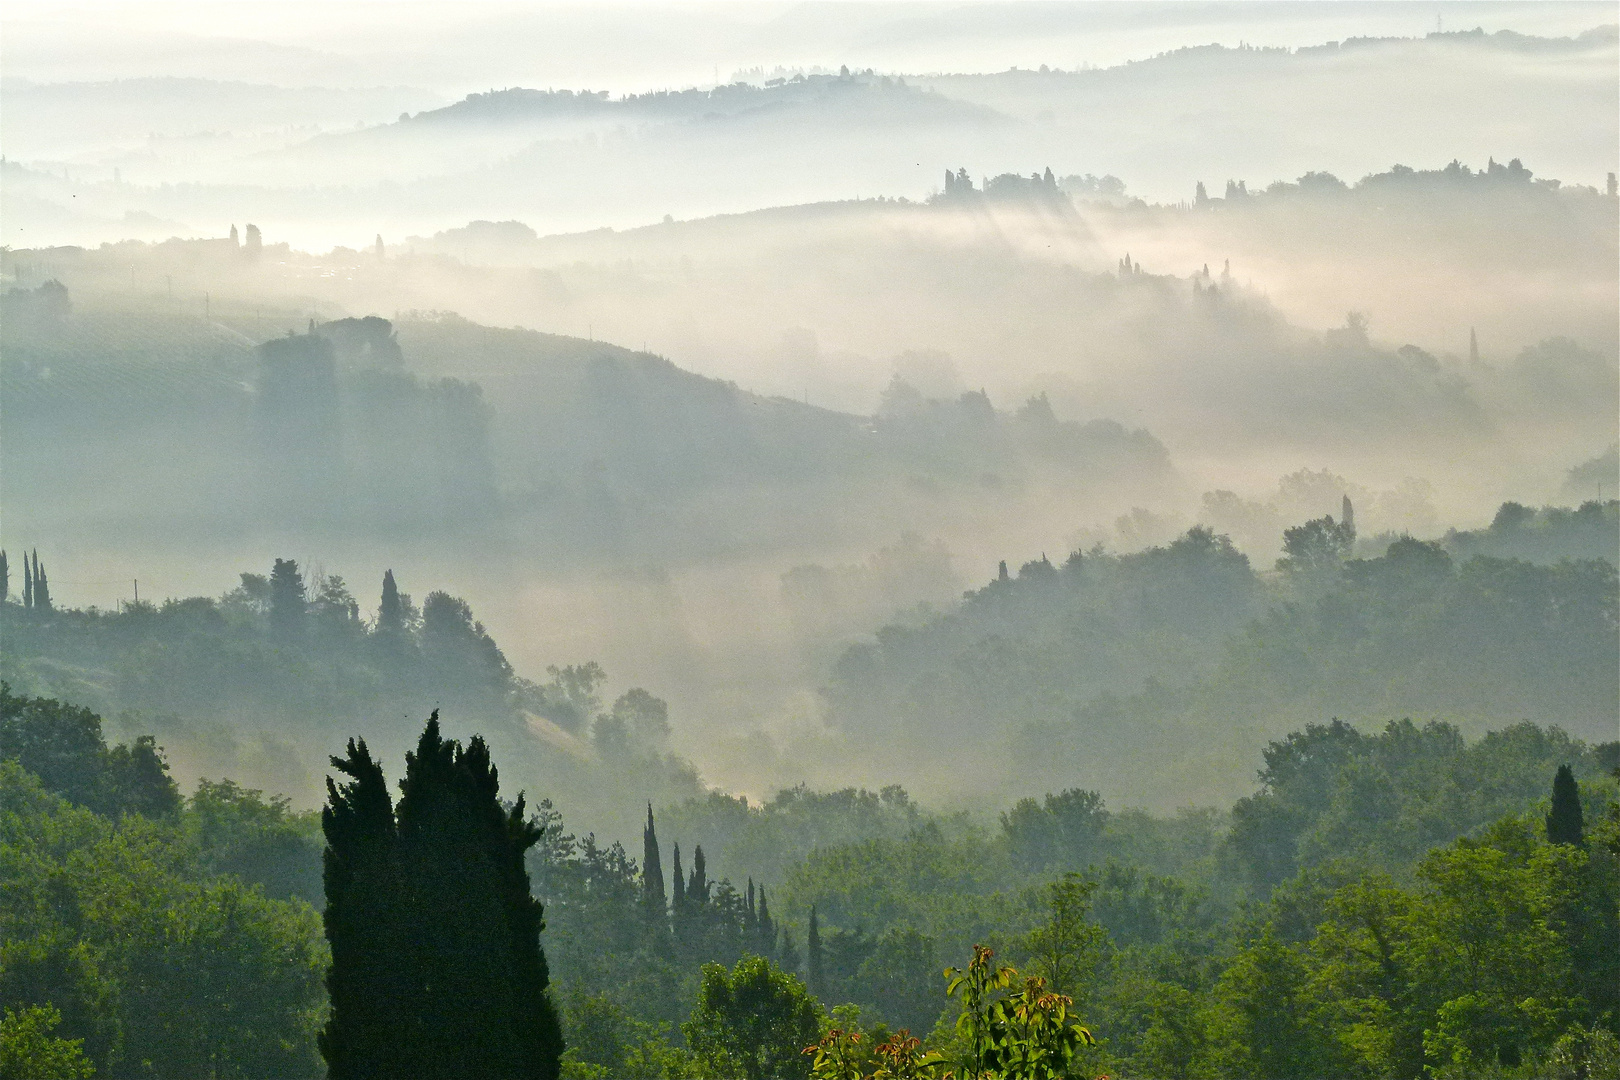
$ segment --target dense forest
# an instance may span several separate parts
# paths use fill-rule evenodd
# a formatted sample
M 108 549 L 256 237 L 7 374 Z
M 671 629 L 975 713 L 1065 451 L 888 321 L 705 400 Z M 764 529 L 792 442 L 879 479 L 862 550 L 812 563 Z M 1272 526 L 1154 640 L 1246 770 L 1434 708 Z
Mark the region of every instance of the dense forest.
M 1339 716 L 1365 723 L 1402 714 L 1456 717 L 1473 731 L 1531 716 L 1596 738 L 1612 729 L 1617 688 L 1615 544 L 1620 505 L 1590 503 L 1575 511 L 1504 505 L 1489 529 L 1452 533 L 1438 541 L 1381 538 L 1360 558 L 1353 524 L 1322 517 L 1289 529 L 1276 573 L 1261 575 L 1227 538 L 1199 526 L 1169 544 L 1126 555 L 1075 551 L 1059 566 L 1042 557 L 968 594 L 960 607 L 885 627 L 838 658 L 826 692 L 833 719 L 845 730 L 872 734 L 872 758 L 887 762 L 974 752 L 982 767 L 957 785 L 994 791 L 1003 777 L 1085 777 L 1096 785 L 1119 783 L 1122 768 L 1140 789 L 1173 778 L 1179 790 L 1198 791 L 1234 729 L 1274 738 L 1299 715 Z
M 1120 555 L 1099 548 L 1007 569 L 947 611 L 923 611 L 842 655 L 827 691 L 830 721 L 861 738 L 868 773 L 898 775 L 902 761 L 977 761 L 920 802 L 902 787 L 783 790 L 763 802 L 709 788 L 671 748 L 668 705 L 639 687 L 605 704 L 598 664 L 552 668 L 545 683 L 520 677 L 466 602 L 437 589 L 418 602 L 387 571 L 372 615 L 343 581 L 281 558 L 223 595 L 79 610 L 51 598 L 53 567 L 32 551 L 2 564 L 4 856 L 18 884 L 4 899 L 0 968 L 10 1045 L 112 1076 L 304 1076 L 319 1071 L 329 1014 L 321 830 L 315 814 L 229 779 L 238 767 L 281 753 L 306 806 L 310 776 L 295 746 L 331 748 L 362 730 L 381 755 L 333 757 L 357 783 L 413 744 L 416 763 L 439 753 L 437 720 L 419 741 L 420 701 L 434 701 L 456 730 L 478 730 L 472 777 L 493 750 L 518 809 L 530 890 L 543 909 L 545 978 L 560 1021 L 563 1077 L 830 1076 L 837 1060 L 865 1075 L 902 1050 L 924 1071 L 963 1061 L 973 1006 L 946 994 L 945 966 L 1011 989 L 1008 963 L 1064 998 L 1087 1033 L 1064 1045 L 1078 1074 L 1154 1077 L 1587 1075 L 1615 1055 L 1620 744 L 1611 741 L 1616 629 L 1614 562 L 1620 504 L 1500 509 L 1490 526 L 1427 540 L 1358 537 L 1348 497 L 1341 513 L 1287 528 L 1277 568 L 1260 574 L 1226 537 L 1199 526 L 1169 544 Z M 1223 808 L 1198 785 L 1213 755 L 1234 753 L 1261 744 L 1259 786 Z M 1184 809 L 1170 816 L 1108 805 L 1103 768 L 1135 784 L 1175 784 Z M 763 1000 L 782 1013 L 768 1036 L 749 1020 Z M 186 762 L 189 793 L 171 777 L 167 744 Z M 1048 791 L 997 803 L 997 791 Z
M 1587 746 L 1557 729 L 1519 723 L 1470 742 L 1451 724 L 1401 721 L 1367 734 L 1339 722 L 1308 725 L 1265 748 L 1258 790 L 1231 807 L 1165 818 L 1110 810 L 1094 792 L 1072 789 L 1008 806 L 994 822 L 926 812 L 900 791 L 784 792 L 760 807 L 714 795 L 647 812 L 640 855 L 570 832 L 551 801 L 506 803 L 544 923 L 539 977 L 561 1017 L 564 1078 L 838 1075 L 824 1059 L 853 1033 L 895 1050 L 890 1033 L 906 1028 L 937 1054 L 918 1068 L 972 1058 L 941 972 L 985 945 L 1065 998 L 1089 1029 L 1065 1072 L 1152 1077 L 1603 1076 L 1616 1057 L 1620 808 L 1620 745 Z M 349 839 L 384 773 L 362 747 L 333 762 L 353 779 L 332 791 L 325 832 L 339 853 L 321 886 L 321 827 L 314 815 L 222 779 L 180 792 L 150 736 L 110 746 L 94 712 L 5 689 L 0 709 L 0 851 L 10 883 L 0 900 L 0 970 L 8 1075 L 227 1077 L 309 1076 L 335 1037 L 322 979 L 331 958 L 356 955 L 366 862 Z M 436 845 L 462 842 L 430 827 L 433 784 L 497 784 L 483 741 L 443 743 L 434 719 L 411 758 L 398 811 L 417 891 L 456 888 L 454 875 L 429 886 Z M 694 833 L 712 836 L 733 865 L 758 853 L 771 884 L 715 876 Z M 497 1029 L 485 1009 L 464 1037 L 476 1040 Z M 471 946 L 471 924 L 445 939 Z M 820 1058 L 798 1053 L 820 1038 Z

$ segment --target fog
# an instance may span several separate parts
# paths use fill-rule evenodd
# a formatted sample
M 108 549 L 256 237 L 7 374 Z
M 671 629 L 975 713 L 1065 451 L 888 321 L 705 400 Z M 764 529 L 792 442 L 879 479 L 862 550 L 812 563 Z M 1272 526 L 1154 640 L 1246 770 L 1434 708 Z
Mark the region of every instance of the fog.
M 646 798 L 672 803 L 712 786 L 762 799 L 787 786 L 902 785 L 934 807 L 982 809 L 1049 788 L 1095 787 L 1116 803 L 1167 810 L 1241 795 L 1264 740 L 1313 720 L 1445 717 L 1472 734 L 1527 716 L 1593 740 L 1613 736 L 1612 605 L 1620 349 L 1616 38 L 1610 5 L 1449 5 L 1427 5 L 917 5 L 348 5 L 266 10 L 252 5 L 7 6 L 3 59 L 0 546 L 43 556 L 55 606 L 113 613 L 9 629 L 0 670 L 26 692 L 66 695 L 159 736 L 183 780 L 224 773 L 313 804 L 328 755 L 359 730 L 393 751 L 434 706 L 457 732 L 492 731 L 523 785 L 552 793 L 579 824 L 628 837 Z M 1423 633 L 1390 612 L 1403 535 L 1436 542 L 1431 615 L 1458 628 L 1510 588 L 1484 585 L 1475 555 L 1528 560 L 1515 589 L 1591 599 L 1597 623 L 1527 601 L 1476 641 Z M 280 558 L 298 561 L 310 602 L 308 636 L 260 655 L 247 630 L 275 614 L 253 581 Z M 1278 566 L 1286 529 L 1354 506 L 1344 579 Z M 384 571 L 419 605 L 439 589 L 471 606 L 417 611 L 418 667 L 377 645 Z M 1284 623 L 1337 605 L 1365 611 L 1379 658 L 1340 656 L 1328 630 Z M 1323 667 L 1307 693 L 1287 679 L 1283 642 L 1319 633 Z

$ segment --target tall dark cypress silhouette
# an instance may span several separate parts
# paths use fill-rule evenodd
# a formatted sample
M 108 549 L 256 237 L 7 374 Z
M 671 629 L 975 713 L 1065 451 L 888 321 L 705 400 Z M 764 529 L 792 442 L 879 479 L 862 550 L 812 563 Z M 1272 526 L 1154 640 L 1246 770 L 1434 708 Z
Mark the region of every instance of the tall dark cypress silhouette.
M 0 604 L 9 599 L 9 568 L 5 551 L 0 548 Z
M 391 569 L 385 571 L 377 620 L 377 628 L 380 633 L 399 633 L 404 626 L 403 610 L 398 589 Z
M 679 844 L 673 846 L 672 887 L 672 911 L 678 916 L 684 912 L 685 906 L 685 883 L 683 878 Z
M 414 1007 L 401 954 L 406 922 L 399 879 L 393 806 L 380 764 L 372 758 L 364 740 L 349 740 L 346 757 L 332 759 L 333 767 L 351 779 L 340 785 L 327 777 L 328 802 L 321 815 L 327 845 L 323 857 L 325 897 L 324 925 L 333 960 L 326 977 L 330 1003 L 329 1018 L 317 1041 L 333 1080 L 380 1080 L 410 1073 L 409 1046 L 400 1036 L 401 1023 Z
M 36 552 L 34 554 L 34 574 L 33 605 L 36 610 L 50 610 L 52 605 L 49 589 L 48 579 Z
M 33 573 L 28 551 L 24 551 L 24 581 L 23 606 L 29 609 L 33 608 L 33 598 L 34 594 L 33 583 Z
M 355 783 L 332 789 L 323 822 L 332 851 L 328 861 L 327 928 L 333 944 L 332 1013 L 321 1043 L 333 1080 L 404 1075 L 441 1080 L 467 1076 L 556 1080 L 563 1043 L 557 1015 L 546 992 L 550 977 L 538 937 L 543 927 L 541 904 L 532 897 L 523 855 L 540 837 L 541 829 L 526 817 L 524 797 L 505 808 L 499 798 L 498 773 L 480 736 L 463 746 L 441 736 L 435 711 L 407 763 L 398 805 L 390 808 L 380 772 L 359 744 L 333 766 L 356 778 Z M 366 807 L 365 828 L 349 829 L 355 807 Z M 359 998 L 368 987 L 375 998 Z
M 662 919 L 666 912 L 666 896 L 658 841 L 656 835 L 653 811 L 649 801 L 647 811 L 647 821 L 644 831 L 644 855 L 642 869 L 642 889 L 643 901 L 649 915 Z
M 1546 820 L 1546 836 L 1550 843 L 1584 846 L 1584 822 L 1578 786 L 1569 765 L 1563 764 L 1556 772 L 1552 788 L 1552 806 Z
M 818 915 L 816 907 L 812 904 L 806 941 L 806 968 L 807 984 L 812 994 L 819 998 L 825 998 L 824 960 L 819 930 Z
M 706 864 L 702 846 L 698 845 L 694 848 L 692 870 L 686 886 L 686 904 L 689 909 L 701 907 L 708 903 L 710 892 L 710 883 L 706 877 Z
M 295 560 L 274 559 L 270 580 L 270 606 L 269 617 L 272 628 L 282 635 L 293 635 L 301 631 L 307 610 L 306 586 Z
M 755 930 L 756 948 L 760 954 L 768 959 L 775 959 L 776 930 L 768 909 L 768 903 L 764 887 L 759 888 Z

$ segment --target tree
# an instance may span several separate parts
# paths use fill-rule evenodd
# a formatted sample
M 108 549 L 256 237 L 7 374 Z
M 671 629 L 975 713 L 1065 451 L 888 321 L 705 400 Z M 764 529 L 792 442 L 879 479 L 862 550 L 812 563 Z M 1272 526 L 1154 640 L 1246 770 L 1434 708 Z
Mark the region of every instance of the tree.
M 1300 949 L 1279 939 L 1269 922 L 1260 937 L 1238 953 L 1215 987 L 1217 1055 L 1234 1074 L 1286 1080 L 1343 1074 L 1334 1067 L 1329 1039 L 1313 1010 L 1309 990 L 1309 973 Z
M 16 759 L 25 769 L 39 777 L 45 788 L 73 803 L 112 817 L 132 813 L 154 818 L 172 818 L 180 806 L 180 793 L 152 736 L 139 736 L 133 746 L 121 745 L 108 749 L 103 738 L 101 718 L 90 710 L 51 699 L 12 695 L 8 684 L 0 683 L 0 758 Z
M 140 946 L 123 980 L 126 997 L 125 1053 L 130 1061 L 160 1063 L 157 1076 L 253 1078 L 308 1075 L 319 1067 L 310 1038 L 317 1014 L 310 1004 L 317 999 L 323 961 L 315 930 L 316 914 L 309 906 L 274 901 L 234 879 L 226 878 L 204 886 L 195 886 L 145 916 L 135 933 Z
M 1337 523 L 1330 515 L 1284 530 L 1284 556 L 1277 561 L 1277 569 L 1293 572 L 1319 572 L 1337 569 L 1350 554 L 1355 538 L 1355 528 L 1348 522 Z
M 29 1006 L 17 1011 L 7 1008 L 0 1022 L 0 1076 L 20 1080 L 76 1080 L 94 1075 L 94 1066 L 85 1056 L 82 1049 L 83 1040 L 54 1037 L 51 1033 L 61 1021 L 61 1013 L 47 1003 L 41 1006 Z
M 350 779 L 340 785 L 327 777 L 328 800 L 321 817 L 327 846 L 323 856 L 324 924 L 333 959 L 326 980 L 332 1011 L 318 1042 L 333 1080 L 383 1079 L 410 1071 L 410 1048 L 397 1032 L 411 1004 L 401 953 L 407 919 L 396 857 L 396 826 L 392 802 L 380 764 L 372 758 L 364 740 L 349 740 L 345 758 L 332 758 L 332 766 Z
M 817 1041 L 823 1017 L 822 1009 L 798 978 L 780 970 L 762 957 L 742 957 L 730 973 L 718 963 L 705 964 L 692 1017 L 681 1029 L 690 1048 L 720 1074 L 736 1068 L 749 1080 L 803 1080 L 809 1076 L 811 1063 L 802 1051 Z
M 277 558 L 274 562 L 270 579 L 270 619 L 272 627 L 283 635 L 295 634 L 301 630 L 307 609 L 307 599 L 305 583 L 296 561 Z
M 672 883 L 672 893 L 671 908 L 674 918 L 678 920 L 684 917 L 686 905 L 685 883 L 682 869 L 679 844 L 673 846 L 672 861 L 673 866 Z
M 6 602 L 9 598 L 9 569 L 5 551 L 0 548 L 0 603 Z
M 50 610 L 52 605 L 49 589 L 48 579 L 35 550 L 33 557 L 33 608 L 41 610 Z
M 1557 769 L 1552 788 L 1551 809 L 1545 820 L 1546 836 L 1550 843 L 1584 847 L 1583 826 L 1583 816 L 1578 785 L 1568 764 L 1563 764 Z
M 1015 857 L 1029 870 L 1037 872 L 1053 868 L 1070 869 L 1087 865 L 1095 854 L 1108 820 L 1102 799 L 1098 792 L 1070 789 L 1055 796 L 1046 794 L 1043 806 L 1030 798 L 1023 799 L 1000 817 L 1002 830 Z
M 869 999 L 890 1027 L 926 1033 L 934 1027 L 944 1003 L 939 992 L 939 967 L 934 939 L 914 929 L 891 929 L 878 939 L 870 955 L 860 964 L 854 983 L 865 996 L 858 998 L 864 1005 Z
M 1047 989 L 1041 976 L 1023 976 L 1013 967 L 993 965 L 993 950 L 976 944 L 968 969 L 947 968 L 947 995 L 954 997 L 961 993 L 961 1011 L 955 1026 L 959 1073 L 963 1080 L 1002 1078 L 1009 1080 L 1052 1080 L 1068 1075 L 1070 1066 L 1082 1047 L 1096 1045 L 1090 1031 L 1072 1020 L 1070 998 Z
M 666 896 L 658 842 L 656 835 L 652 806 L 649 801 L 647 811 L 647 821 L 644 831 L 644 855 L 642 867 L 642 896 L 648 915 L 662 921 L 666 914 Z
M 1034 972 L 1042 976 L 1054 992 L 1067 996 L 1084 1008 L 1090 984 L 1102 955 L 1106 932 L 1089 919 L 1092 897 L 1099 885 L 1072 872 L 1046 886 L 1047 920 L 1028 935 L 1027 944 Z
M 810 990 L 818 999 L 825 996 L 825 959 L 819 929 L 817 906 L 812 905 L 810 913 L 806 942 L 806 976 Z
M 701 844 L 694 848 L 691 872 L 686 887 L 685 898 L 689 908 L 700 907 L 708 903 L 710 896 L 711 884 L 706 876 L 706 860 Z
M 435 711 L 407 763 L 398 806 L 391 805 L 380 768 L 361 742 L 351 742 L 347 757 L 332 764 L 352 780 L 340 787 L 331 783 L 322 825 L 328 838 L 326 925 L 334 960 L 328 980 L 333 1010 L 320 1044 L 333 1077 L 529 1077 L 556 1080 L 563 1043 L 557 1014 L 546 992 L 550 977 L 539 939 L 543 924 L 541 905 L 531 894 L 524 854 L 542 838 L 542 826 L 525 816 L 525 798 L 503 807 L 496 772 L 481 736 L 463 745 L 441 736 Z
M 404 628 L 404 611 L 394 576 L 391 569 L 385 571 L 377 620 L 377 632 L 387 634 L 399 634 Z
M 32 566 L 27 552 L 24 551 L 24 574 L 23 605 L 25 609 L 31 609 L 34 603 L 33 596 L 34 595 Z

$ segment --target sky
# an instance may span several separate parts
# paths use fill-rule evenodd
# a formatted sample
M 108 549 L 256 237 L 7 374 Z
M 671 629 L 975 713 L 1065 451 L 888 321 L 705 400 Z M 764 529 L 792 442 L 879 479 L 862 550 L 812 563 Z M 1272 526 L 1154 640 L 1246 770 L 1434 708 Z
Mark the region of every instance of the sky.
M 67 3 L 11 0 L 1 21 L 0 63 L 7 78 L 47 82 L 171 76 L 240 80 L 292 87 L 414 86 L 454 98 L 491 88 L 517 85 L 605 89 L 617 94 L 712 83 L 756 67 L 848 66 L 900 72 L 980 72 L 1022 67 L 1108 66 L 1194 43 L 1299 47 L 1354 36 L 1416 36 L 1437 29 L 1485 28 L 1549 36 L 1570 35 L 1615 19 L 1615 5 L 1603 3 L 1350 2 L 1218 3 L 937 3 L 560 3 L 304 2 Z

